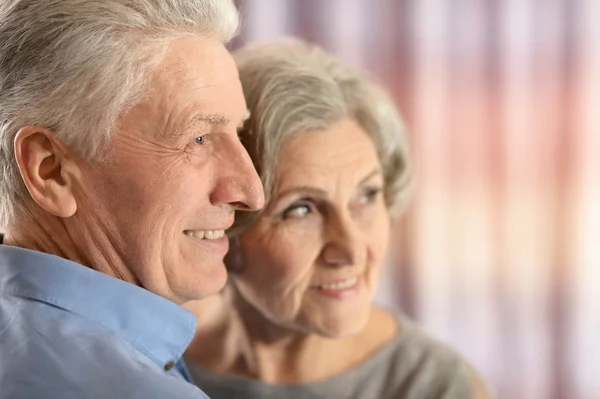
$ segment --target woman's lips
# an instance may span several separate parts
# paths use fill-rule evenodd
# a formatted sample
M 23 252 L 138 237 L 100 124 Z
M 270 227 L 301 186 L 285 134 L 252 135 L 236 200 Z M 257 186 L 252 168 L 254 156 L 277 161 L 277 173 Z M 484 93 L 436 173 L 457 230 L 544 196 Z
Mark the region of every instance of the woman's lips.
M 357 276 L 328 283 L 324 283 L 311 287 L 318 293 L 330 297 L 342 299 L 346 299 L 354 297 L 358 292 L 360 288 L 360 280 Z

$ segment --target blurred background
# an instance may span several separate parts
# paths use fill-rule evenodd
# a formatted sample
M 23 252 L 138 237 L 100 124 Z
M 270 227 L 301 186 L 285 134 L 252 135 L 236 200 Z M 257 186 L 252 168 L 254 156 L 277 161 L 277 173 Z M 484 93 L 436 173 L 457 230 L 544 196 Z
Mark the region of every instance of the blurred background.
M 481 371 L 499 399 L 600 399 L 600 0 L 236 0 L 243 16 L 243 30 L 231 47 L 292 34 L 321 45 L 352 66 L 369 72 L 393 94 L 408 126 L 416 166 L 417 188 L 411 207 L 396 226 L 390 256 L 379 293 L 379 302 L 405 311 L 432 334 L 454 345 Z

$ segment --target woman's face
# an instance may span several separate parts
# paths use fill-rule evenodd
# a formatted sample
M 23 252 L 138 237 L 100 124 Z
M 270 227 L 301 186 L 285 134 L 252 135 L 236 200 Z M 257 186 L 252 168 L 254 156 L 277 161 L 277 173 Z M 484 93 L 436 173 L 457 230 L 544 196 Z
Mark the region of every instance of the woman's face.
M 382 191 L 384 183 L 380 164 L 372 142 L 366 133 L 353 119 L 347 118 L 326 130 L 304 132 L 291 136 L 284 144 L 280 153 L 277 178 L 278 184 L 269 203 L 257 220 L 240 238 L 241 258 L 244 262 L 241 272 L 233 276 L 233 282 L 242 296 L 264 316 L 274 324 L 296 331 L 338 337 L 356 333 L 361 330 L 367 321 L 381 264 L 387 248 L 390 222 Z

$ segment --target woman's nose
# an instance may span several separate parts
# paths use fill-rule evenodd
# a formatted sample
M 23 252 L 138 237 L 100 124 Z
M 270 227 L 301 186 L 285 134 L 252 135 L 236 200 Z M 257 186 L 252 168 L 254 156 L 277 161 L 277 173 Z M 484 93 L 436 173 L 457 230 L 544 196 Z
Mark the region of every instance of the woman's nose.
M 352 220 L 339 220 L 335 221 L 331 221 L 327 229 L 326 238 L 326 242 L 322 252 L 322 256 L 325 263 L 334 266 L 359 265 L 365 262 L 365 246 L 359 230 Z

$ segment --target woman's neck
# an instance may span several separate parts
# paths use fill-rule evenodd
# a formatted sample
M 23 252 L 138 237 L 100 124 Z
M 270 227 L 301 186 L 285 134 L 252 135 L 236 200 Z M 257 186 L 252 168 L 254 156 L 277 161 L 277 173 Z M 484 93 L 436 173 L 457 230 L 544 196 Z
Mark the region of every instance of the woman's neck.
M 190 309 L 199 315 L 198 332 L 187 354 L 190 359 L 199 363 L 213 372 L 250 378 L 269 383 L 307 383 L 326 379 L 342 373 L 358 365 L 389 341 L 395 334 L 397 329 L 394 319 L 384 311 L 374 308 L 368 323 L 362 332 L 354 336 L 336 339 L 327 338 L 314 334 L 302 333 L 278 326 L 272 323 L 236 293 L 234 288 L 228 286 L 224 293 Z

